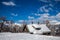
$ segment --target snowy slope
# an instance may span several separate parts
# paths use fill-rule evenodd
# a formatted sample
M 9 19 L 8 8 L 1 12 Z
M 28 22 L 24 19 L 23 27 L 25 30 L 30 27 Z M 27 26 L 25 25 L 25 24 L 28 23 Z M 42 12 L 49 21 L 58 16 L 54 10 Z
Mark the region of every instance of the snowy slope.
M 47 36 L 43 35 L 38 35 L 25 33 L 0 33 L 0 40 L 60 40 L 60 37 Z

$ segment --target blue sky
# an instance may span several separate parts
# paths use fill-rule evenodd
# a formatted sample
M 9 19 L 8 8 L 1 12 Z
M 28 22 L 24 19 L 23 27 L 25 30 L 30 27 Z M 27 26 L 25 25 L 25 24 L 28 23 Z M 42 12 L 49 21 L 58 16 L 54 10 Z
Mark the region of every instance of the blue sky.
M 55 20 L 60 21 L 60 0 L 0 0 L 0 17 L 5 16 L 7 20 L 12 20 L 16 22 L 20 22 L 24 20 L 28 21 L 33 20 L 33 21 L 40 20 Z

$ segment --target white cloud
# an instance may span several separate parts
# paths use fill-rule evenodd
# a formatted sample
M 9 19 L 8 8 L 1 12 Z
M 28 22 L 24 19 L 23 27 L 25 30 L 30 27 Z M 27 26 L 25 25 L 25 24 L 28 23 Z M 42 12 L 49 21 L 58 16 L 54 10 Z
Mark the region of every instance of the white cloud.
M 40 7 L 37 11 L 37 13 L 44 12 L 44 13 L 48 13 L 49 11 L 53 11 L 53 6 L 54 8 L 53 4 L 50 3 L 49 5 L 45 5 Z
M 47 9 L 53 11 L 53 9 L 51 8 L 49 8 Z
M 30 16 L 27 17 L 30 19 L 34 19 L 34 17 Z
M 50 20 L 56 20 L 56 16 L 52 16 L 48 13 L 43 13 L 45 14 L 41 14 L 41 16 L 36 19 L 43 21 Z
M 53 14 L 51 17 L 51 15 L 47 13 L 48 14 L 44 13 L 46 14 L 41 14 L 41 16 L 36 19 L 43 20 L 55 20 L 60 21 L 60 13 L 59 13 L 54 16 Z
M 44 14 L 43 14 L 40 16 L 47 17 L 51 14 L 46 13 Z
M 10 15 L 14 16 L 18 16 L 18 14 L 13 13 Z
M 44 12 L 49 12 L 49 10 L 48 9 L 44 9 Z
M 13 6 L 17 5 L 13 2 L 11 1 L 9 2 L 2 2 L 2 4 L 9 6 Z
M 49 19 L 47 20 L 56 20 L 56 16 L 49 16 Z
M 52 3 L 51 5 L 50 3 L 49 6 L 53 7 Z
M 52 9 L 53 5 L 52 4 L 46 5 L 45 5 L 41 7 L 36 11 L 38 12 L 33 15 L 38 16 L 38 17 L 33 20 L 38 21 L 36 20 L 40 21 L 51 20 L 55 20 L 59 21 L 60 19 L 60 13 L 59 13 L 55 15 L 51 15 L 50 16 L 49 11 L 53 11 L 53 7 Z M 41 11 L 43 14 L 40 14 Z
M 40 7 L 38 10 L 38 14 L 40 11 L 43 12 L 43 7 Z
M 38 19 L 41 20 L 47 20 L 48 19 L 50 14 L 46 13 L 42 14 L 41 15 Z
M 23 23 L 24 21 L 28 23 L 32 23 L 30 22 L 34 21 L 32 22 L 37 23 L 39 21 L 41 23 L 45 23 L 46 20 L 52 21 L 55 20 L 57 21 L 60 20 L 59 16 L 60 18 L 60 13 L 56 14 L 57 15 L 52 15 L 52 16 L 48 13 L 43 13 L 45 14 L 40 14 L 40 16 L 36 18 L 32 17 L 33 16 L 28 16 L 29 20 L 19 20 L 17 21 Z M 37 15 L 37 14 L 36 13 L 36 15 Z M 57 19 L 56 20 L 56 18 L 57 18 Z M 34 20 L 31 20 L 32 19 Z
M 40 16 L 42 14 L 39 14 L 35 13 L 35 16 Z
M 36 13 L 35 15 L 38 16 L 48 17 L 50 14 L 49 13 L 39 14 Z
M 18 20 L 18 22 L 24 22 L 24 20 Z
M 37 13 L 42 12 L 47 12 L 45 13 L 50 12 L 48 11 L 50 10 L 45 8 L 49 6 L 45 5 L 41 7 L 40 7 L 37 12 Z
M 58 21 L 60 20 L 60 13 L 56 14 L 57 15 L 52 15 L 52 16 L 48 13 L 43 13 L 45 14 L 40 14 L 40 16 L 36 18 L 32 17 L 33 16 L 28 16 L 29 20 L 18 20 L 19 23 L 24 23 L 22 22 L 31 23 L 33 21 L 35 23 L 37 23 L 39 21 L 41 23 L 45 23 L 46 20 L 53 21 L 55 22 L 55 20 Z M 36 14 L 37 16 L 39 15 L 37 14 Z M 32 19 L 34 20 L 31 20 Z
M 40 16 L 36 18 L 32 17 L 35 19 L 31 20 L 31 15 L 30 17 L 29 15 L 30 20 L 29 18 L 28 22 L 31 23 L 33 21 L 35 23 L 39 22 L 38 21 L 42 23 L 47 20 L 51 21 L 56 20 L 56 21 L 60 21 L 60 13 L 58 13 L 55 15 L 51 15 L 48 13 L 41 14 L 35 13 L 35 16 Z

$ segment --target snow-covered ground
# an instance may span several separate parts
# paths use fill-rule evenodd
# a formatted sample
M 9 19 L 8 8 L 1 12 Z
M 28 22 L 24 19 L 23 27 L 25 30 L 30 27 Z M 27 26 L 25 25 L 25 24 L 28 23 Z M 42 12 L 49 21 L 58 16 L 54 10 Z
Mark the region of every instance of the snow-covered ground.
M 26 33 L 11 33 L 7 32 L 9 33 L 5 32 L 7 33 L 0 33 L 0 40 L 60 40 L 60 37 L 51 36 L 41 35 L 32 34 Z

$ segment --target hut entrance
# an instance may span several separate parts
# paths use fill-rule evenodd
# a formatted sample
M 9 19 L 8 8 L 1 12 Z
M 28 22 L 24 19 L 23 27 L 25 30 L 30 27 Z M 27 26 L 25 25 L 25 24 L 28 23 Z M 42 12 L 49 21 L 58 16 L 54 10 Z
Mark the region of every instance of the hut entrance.
M 28 32 L 27 25 L 25 24 L 23 24 L 23 32 Z

